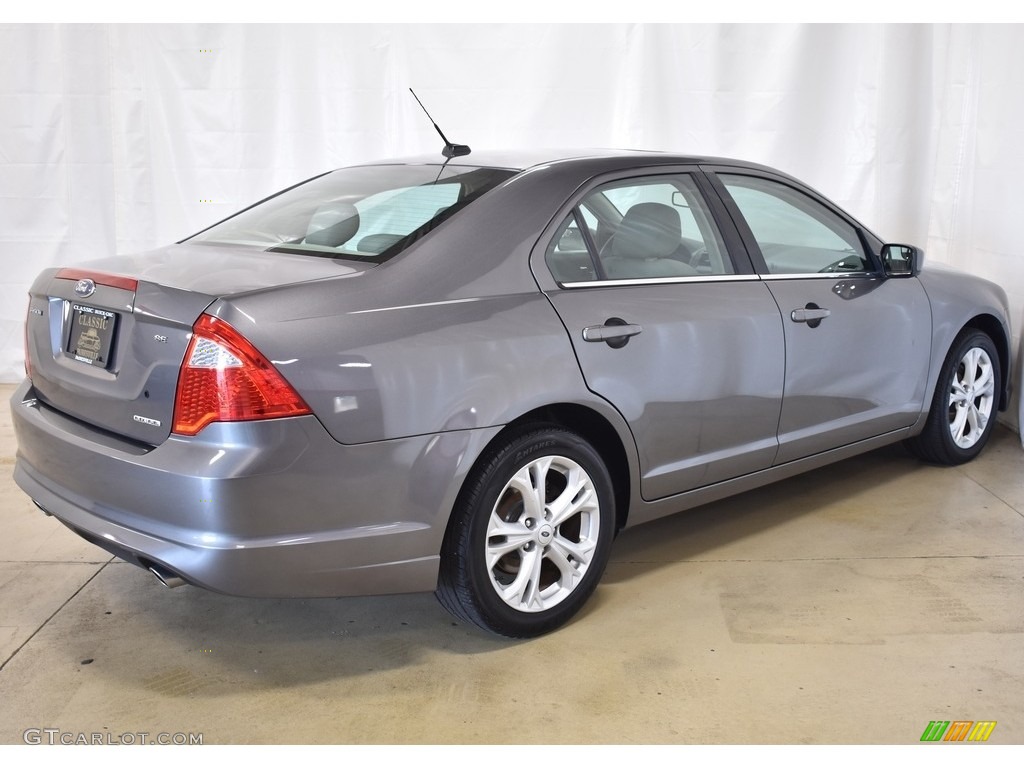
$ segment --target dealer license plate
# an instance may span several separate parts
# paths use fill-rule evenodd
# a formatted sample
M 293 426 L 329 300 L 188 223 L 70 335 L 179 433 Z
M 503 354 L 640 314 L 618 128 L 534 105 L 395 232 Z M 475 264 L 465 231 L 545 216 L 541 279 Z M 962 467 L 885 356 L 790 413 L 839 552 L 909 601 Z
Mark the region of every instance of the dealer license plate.
M 116 313 L 82 305 L 72 304 L 71 329 L 67 350 L 77 361 L 104 368 L 108 367 L 112 351 L 117 318 Z

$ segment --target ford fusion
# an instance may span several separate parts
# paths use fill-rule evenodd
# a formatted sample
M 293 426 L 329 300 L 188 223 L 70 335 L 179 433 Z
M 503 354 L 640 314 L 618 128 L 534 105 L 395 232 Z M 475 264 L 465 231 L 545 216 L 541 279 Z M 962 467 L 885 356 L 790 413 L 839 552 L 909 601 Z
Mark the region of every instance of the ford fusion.
M 31 287 L 26 326 L 26 377 L 11 400 L 18 445 L 15 481 L 42 509 L 86 539 L 174 586 L 188 584 L 233 595 L 309 597 L 432 591 L 455 616 L 501 635 L 528 638 L 555 629 L 573 617 L 598 585 L 617 531 L 900 440 L 931 463 L 960 464 L 980 453 L 1008 399 L 1009 330 L 1006 294 L 991 282 L 930 266 L 916 247 L 885 242 L 834 204 L 785 173 L 739 161 L 639 152 L 421 157 L 340 169 L 292 187 L 176 244 L 148 253 L 43 271 Z

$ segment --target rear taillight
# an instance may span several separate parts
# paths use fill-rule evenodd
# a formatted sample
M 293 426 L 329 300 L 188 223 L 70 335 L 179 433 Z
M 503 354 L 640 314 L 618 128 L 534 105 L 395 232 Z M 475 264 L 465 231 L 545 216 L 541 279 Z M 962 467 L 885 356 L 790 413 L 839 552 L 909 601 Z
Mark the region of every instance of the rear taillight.
M 173 432 L 181 435 L 194 436 L 209 423 L 217 421 L 250 421 L 308 414 L 312 411 L 271 363 L 229 324 L 215 317 L 203 314 L 197 321 L 179 375 L 174 411 Z

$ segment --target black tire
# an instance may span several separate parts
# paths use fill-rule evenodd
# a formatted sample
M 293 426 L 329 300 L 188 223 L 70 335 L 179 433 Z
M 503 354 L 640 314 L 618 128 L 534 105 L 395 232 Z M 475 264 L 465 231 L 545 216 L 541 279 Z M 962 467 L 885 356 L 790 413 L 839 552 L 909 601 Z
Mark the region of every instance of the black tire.
M 535 637 L 561 627 L 577 613 L 595 589 L 607 563 L 615 530 L 615 503 L 611 479 L 598 452 L 579 435 L 557 426 L 539 426 L 510 434 L 481 458 L 460 494 L 442 548 L 437 596 L 442 605 L 458 618 L 500 635 L 515 638 Z M 539 491 L 530 505 L 530 488 L 537 489 L 543 479 L 543 504 Z
M 924 429 L 919 435 L 906 441 L 907 447 L 921 459 L 931 463 L 952 466 L 970 461 L 980 453 L 989 439 L 996 420 L 1001 388 L 1000 359 L 994 343 L 988 335 L 978 329 L 966 328 L 955 340 L 943 364 Z

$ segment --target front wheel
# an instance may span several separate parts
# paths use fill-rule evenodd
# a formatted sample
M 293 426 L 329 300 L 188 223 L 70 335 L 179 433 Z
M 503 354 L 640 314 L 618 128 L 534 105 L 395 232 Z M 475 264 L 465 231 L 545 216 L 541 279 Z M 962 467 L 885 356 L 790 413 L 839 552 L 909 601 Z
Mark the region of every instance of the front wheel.
M 980 330 L 966 329 L 957 337 L 943 365 L 925 427 L 921 434 L 907 441 L 908 447 L 921 458 L 932 463 L 954 465 L 965 463 L 978 455 L 988 440 L 994 427 L 999 398 L 999 384 L 1001 380 L 1000 361 L 996 348 L 990 337 Z
M 581 608 L 595 588 L 607 563 L 615 526 L 614 496 L 609 475 L 599 454 L 579 435 L 558 427 L 541 427 L 511 435 L 482 458 L 459 498 L 443 546 L 437 599 L 454 615 L 500 635 L 521 638 L 539 636 L 564 624 Z

